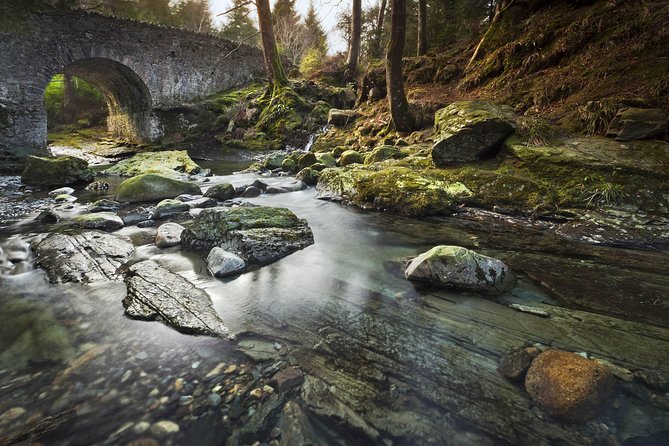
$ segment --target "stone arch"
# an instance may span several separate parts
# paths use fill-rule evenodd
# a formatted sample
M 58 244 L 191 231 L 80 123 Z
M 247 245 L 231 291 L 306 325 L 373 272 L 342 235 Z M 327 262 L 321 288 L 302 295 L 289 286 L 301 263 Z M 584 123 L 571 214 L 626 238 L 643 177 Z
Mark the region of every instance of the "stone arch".
M 107 103 L 108 111 L 107 123 L 109 132 L 115 136 L 122 137 L 137 142 L 145 142 L 152 139 L 151 122 L 152 99 L 149 89 L 139 75 L 126 65 L 107 58 L 97 57 L 91 57 L 77 60 L 68 64 L 58 72 L 76 76 L 97 87 L 103 94 Z

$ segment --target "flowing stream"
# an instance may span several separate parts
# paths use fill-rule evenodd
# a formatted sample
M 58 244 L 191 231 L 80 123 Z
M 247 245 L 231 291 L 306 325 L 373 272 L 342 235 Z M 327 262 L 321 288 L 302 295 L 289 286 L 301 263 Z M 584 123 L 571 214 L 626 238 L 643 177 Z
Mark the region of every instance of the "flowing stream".
M 181 334 L 158 322 L 135 321 L 124 317 L 122 302 L 126 292 L 123 282 L 98 285 L 50 284 L 40 269 L 0 277 L 0 360 L 0 437 L 28 429 L 46 417 L 76 409 L 76 420 L 46 436 L 46 444 L 190 444 L 288 444 L 306 444 L 286 437 L 297 430 L 279 416 L 287 400 L 298 401 L 309 413 L 308 431 L 323 444 L 547 444 L 553 441 L 562 444 L 666 444 L 669 422 L 667 393 L 650 391 L 637 382 L 619 382 L 617 394 L 600 419 L 581 425 L 564 423 L 541 414 L 531 403 L 521 386 L 505 380 L 494 370 L 501 355 L 508 348 L 536 343 L 582 352 L 630 370 L 655 369 L 665 372 L 669 355 L 669 329 L 561 307 L 536 274 L 519 271 L 519 284 L 510 292 L 496 299 L 415 286 L 403 278 L 403 261 L 438 244 L 458 244 L 509 262 L 564 267 L 561 279 L 587 295 L 600 285 L 574 273 L 596 263 L 598 276 L 627 277 L 640 289 L 662 290 L 667 251 L 602 250 L 586 255 L 577 243 L 572 247 L 542 228 L 500 229 L 501 224 L 451 219 L 415 220 L 360 210 L 317 199 L 314 188 L 297 192 L 249 198 L 250 203 L 289 208 L 312 227 L 316 243 L 268 266 L 226 280 L 209 276 L 204 260 L 177 247 L 159 250 L 153 243 L 154 228 L 125 227 L 117 233 L 129 236 L 137 247 L 132 260 L 153 259 L 206 291 L 227 327 L 237 335 L 237 342 Z M 53 204 L 45 193 L 24 194 L 13 177 L 4 177 L 0 244 L 29 239 L 49 229 L 34 220 L 39 208 Z M 289 364 L 300 367 L 308 376 L 301 392 L 264 387 L 275 371 Z M 211 163 L 215 175 L 207 185 L 228 181 L 235 185 L 248 184 L 258 177 L 250 174 L 229 175 L 241 165 Z M 112 195 L 119 179 L 104 178 L 112 187 L 102 194 L 77 189 L 72 212 L 80 212 L 82 204 Z M 544 309 L 550 317 L 518 312 L 506 306 L 512 302 Z M 546 271 L 546 282 L 551 283 L 561 271 Z M 282 178 L 264 178 L 270 184 L 283 182 Z M 618 265 L 601 260 L 619 257 Z M 32 211 L 27 217 L 16 218 L 19 212 Z

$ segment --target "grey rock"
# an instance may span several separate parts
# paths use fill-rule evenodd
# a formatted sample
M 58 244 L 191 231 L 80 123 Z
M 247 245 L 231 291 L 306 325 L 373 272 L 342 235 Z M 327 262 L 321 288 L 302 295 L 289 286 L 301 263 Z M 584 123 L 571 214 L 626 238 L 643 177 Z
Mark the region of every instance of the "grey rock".
M 62 188 L 55 189 L 47 193 L 51 196 L 55 196 L 59 195 L 64 194 L 70 195 L 74 193 L 74 189 L 70 187 L 60 187 Z
M 211 187 L 205 192 L 204 196 L 214 198 L 223 201 L 236 197 L 235 187 L 228 183 L 221 183 Z
M 513 113 L 488 101 L 475 100 L 455 102 L 435 113 L 435 143 L 432 149 L 432 158 L 436 166 L 475 161 L 494 156 L 499 150 L 503 141 L 514 132 L 515 128 Z
M 96 213 L 79 215 L 75 220 L 76 225 L 85 229 L 97 229 L 107 231 L 112 231 L 124 227 L 123 220 L 115 214 L 107 212 L 100 212 Z
M 210 298 L 206 292 L 197 288 L 181 276 L 173 273 L 151 260 L 147 260 L 132 265 L 128 270 L 126 281 L 128 293 L 123 302 L 126 311 L 126 315 L 132 318 L 144 320 L 158 320 L 184 333 L 191 333 L 219 337 L 227 337 L 229 332 L 214 309 Z
M 208 271 L 215 277 L 222 277 L 230 275 L 243 270 L 246 266 L 245 261 L 236 255 L 226 251 L 222 248 L 218 247 L 213 247 L 207 258 Z
M 247 198 L 256 197 L 260 195 L 261 195 L 262 191 L 261 189 L 255 186 L 248 186 L 239 196 Z
M 178 424 L 168 420 L 164 420 L 155 423 L 151 425 L 150 430 L 151 434 L 159 438 L 164 438 L 174 434 L 178 433 L 180 429 Z
M 171 217 L 180 213 L 187 212 L 192 207 L 188 204 L 174 199 L 165 199 L 158 203 L 154 211 L 151 216 L 152 219 L 165 219 Z
M 128 238 L 95 231 L 87 231 L 80 234 L 70 235 L 54 233 L 50 234 L 41 241 L 32 245 L 37 257 L 37 263 L 46 270 L 50 281 L 55 283 L 68 282 L 92 283 L 119 279 L 120 274 L 118 270 L 128 259 L 134 248 L 131 242 Z
M 180 244 L 181 234 L 184 229 L 184 227 L 176 223 L 171 222 L 163 224 L 158 228 L 156 236 L 154 241 L 156 246 L 160 248 L 165 248 L 178 245 Z
M 46 223 L 57 223 L 62 217 L 58 212 L 53 209 L 49 209 L 41 212 L 34 220 L 39 221 Z
M 218 200 L 212 197 L 202 197 L 200 198 L 186 202 L 186 203 L 191 209 L 195 209 L 215 207 L 218 205 Z
M 462 247 L 455 246 L 439 245 L 413 259 L 406 268 L 405 275 L 407 279 L 415 281 L 424 281 L 438 286 L 491 294 L 498 294 L 510 290 L 515 284 L 516 278 L 512 271 L 502 262 L 496 259 L 482 255 Z
M 89 208 L 89 212 L 93 213 L 98 212 L 102 212 L 115 211 L 119 209 L 123 206 L 122 203 L 113 200 L 105 199 L 101 199 L 92 203 Z

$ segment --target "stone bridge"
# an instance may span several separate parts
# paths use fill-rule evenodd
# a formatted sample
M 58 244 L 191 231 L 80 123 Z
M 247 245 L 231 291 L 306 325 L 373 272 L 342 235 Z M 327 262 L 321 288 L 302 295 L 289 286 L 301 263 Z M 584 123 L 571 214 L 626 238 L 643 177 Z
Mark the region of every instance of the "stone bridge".
M 21 32 L 0 32 L 0 154 L 21 158 L 29 154 L 44 153 L 47 141 L 47 118 L 44 102 L 45 88 L 55 74 L 65 73 L 77 76 L 98 87 L 104 95 L 108 106 L 108 128 L 112 134 L 136 141 L 153 141 L 161 135 L 162 127 L 155 111 L 179 106 L 220 91 L 246 83 L 263 74 L 262 53 L 254 47 L 238 44 L 208 35 L 89 13 L 74 12 L 36 14 L 20 26 Z

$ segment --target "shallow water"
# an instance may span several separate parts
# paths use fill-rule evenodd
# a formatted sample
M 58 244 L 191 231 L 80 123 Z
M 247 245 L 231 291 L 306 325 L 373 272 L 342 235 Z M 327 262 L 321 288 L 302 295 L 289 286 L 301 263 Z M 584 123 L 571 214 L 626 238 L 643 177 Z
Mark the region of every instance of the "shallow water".
M 341 399 L 366 414 L 367 422 L 383 432 L 372 441 L 367 427 L 360 428 L 364 435 L 346 433 L 346 416 L 315 410 L 314 430 L 328 444 L 437 444 L 455 433 L 462 436 L 461 444 L 512 442 L 538 444 L 551 437 L 566 443 L 599 442 L 608 435 L 613 443 L 643 439 L 640 444 L 660 444 L 669 430 L 668 408 L 638 398 L 639 388 L 628 386 L 604 417 L 582 427 L 571 427 L 529 410 L 526 394 L 496 374 L 496 361 L 507 347 L 536 342 L 588 353 L 628 367 L 666 367 L 669 331 L 650 327 L 646 337 L 639 337 L 644 327 L 580 312 L 554 314 L 550 320 L 512 311 L 504 304 L 514 302 L 550 308 L 557 302 L 538 283 L 520 272 L 518 286 L 495 302 L 474 295 L 415 287 L 401 276 L 403 261 L 438 244 L 458 244 L 504 260 L 536 253 L 536 246 L 519 240 L 514 249 L 496 243 L 488 232 L 443 220 L 415 220 L 359 210 L 316 199 L 314 188 L 298 192 L 263 196 L 247 200 L 258 205 L 288 207 L 299 217 L 307 220 L 314 233 L 315 244 L 260 269 L 225 280 L 211 278 L 201 257 L 174 248 L 160 250 L 151 243 L 138 244 L 133 260 L 151 258 L 208 292 L 219 315 L 238 339 L 271 345 L 265 361 L 255 361 L 241 353 L 234 342 L 181 334 L 158 322 L 132 321 L 123 315 L 124 284 L 112 283 L 93 286 L 49 284 L 40 270 L 0 278 L 0 305 L 13 310 L 0 313 L 0 326 L 20 326 L 17 330 L 0 330 L 0 344 L 3 348 L 0 376 L 0 437 L 27 428 L 47 416 L 75 408 L 78 421 L 48 438 L 47 444 L 127 444 L 139 438 L 158 437 L 161 444 L 223 444 L 226 436 L 250 423 L 273 396 L 256 401 L 247 394 L 285 363 L 295 364 L 341 391 Z M 44 192 L 31 194 L 41 201 L 27 220 L 5 223 L 0 230 L 0 244 L 15 236 L 26 240 L 45 229 L 31 220 L 47 198 Z M 244 167 L 241 163 L 212 162 L 209 166 L 216 174 L 203 188 L 226 180 L 238 185 L 250 183 L 256 175 L 221 176 Z M 411 426 L 416 415 L 424 418 L 414 436 L 382 431 L 397 422 L 380 420 L 375 411 L 386 407 Z M 402 409 L 366 392 L 378 382 L 384 393 L 404 388 Z M 179 424 L 179 433 L 161 436 L 144 425 L 167 419 Z M 88 201 L 112 196 L 117 179 L 110 190 L 100 194 L 79 190 L 73 212 Z M 129 227 L 118 232 L 138 240 L 151 240 L 152 230 Z M 468 400 L 489 404 L 488 415 L 474 415 L 463 410 Z M 541 246 L 541 254 L 581 262 L 576 254 L 571 259 L 557 246 Z M 502 436 L 526 422 L 535 423 L 527 436 Z M 237 371 L 206 376 L 220 363 L 238 365 Z M 497 401 L 488 391 L 499 386 L 506 399 Z M 216 392 L 223 400 L 215 405 L 206 398 Z M 270 425 L 257 440 L 269 442 Z M 505 426 L 484 429 L 493 419 Z M 658 358 L 643 358 L 646 351 L 654 351 Z M 25 363 L 27 354 L 43 359 Z M 667 258 L 660 251 L 655 258 L 659 263 Z M 451 410 L 460 414 L 442 421 Z M 629 346 L 642 340 L 636 353 Z M 631 427 L 628 413 L 637 417 Z M 271 184 L 284 179 L 265 178 Z M 397 377 L 387 371 L 396 366 Z M 590 284 L 582 283 L 583 294 Z

